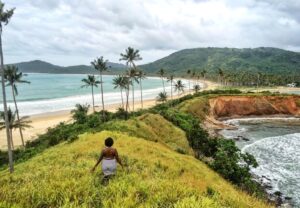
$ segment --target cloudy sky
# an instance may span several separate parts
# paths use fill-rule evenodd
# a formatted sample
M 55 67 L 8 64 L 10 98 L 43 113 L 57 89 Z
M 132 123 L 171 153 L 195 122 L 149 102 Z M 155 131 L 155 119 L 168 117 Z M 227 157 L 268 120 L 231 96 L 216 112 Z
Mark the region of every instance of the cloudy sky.
M 278 47 L 290 50 L 300 51 L 300 0 L 294 0 L 151 0 L 47 0 L 3 0 L 6 4 L 6 8 L 16 7 L 15 13 L 10 23 L 4 28 L 3 41 L 5 57 L 5 63 L 12 63 L 40 59 L 56 64 L 63 65 L 89 64 L 91 60 L 98 56 L 103 56 L 113 62 L 119 62 L 119 54 L 129 46 L 139 49 L 143 59 L 140 63 L 147 63 L 163 57 L 175 51 L 186 48 L 205 47 L 252 47 L 267 46 Z

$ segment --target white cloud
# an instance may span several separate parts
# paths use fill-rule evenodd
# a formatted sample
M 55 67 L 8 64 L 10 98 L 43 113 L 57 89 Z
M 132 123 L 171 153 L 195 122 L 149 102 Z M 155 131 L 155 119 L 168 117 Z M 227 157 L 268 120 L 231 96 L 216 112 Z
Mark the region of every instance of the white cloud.
M 141 0 L 71 0 L 29 0 L 25 1 L 11 0 L 7 3 L 6 8 L 16 7 L 16 11 L 9 25 L 4 28 L 3 42 L 4 46 L 5 62 L 9 63 L 39 59 L 62 65 L 88 64 L 94 58 L 102 55 L 111 61 L 118 62 L 120 53 L 130 46 L 140 49 L 143 59 L 142 63 L 153 61 L 180 49 L 211 46 L 220 47 L 247 47 L 270 46 L 294 50 L 300 50 L 300 41 L 297 37 L 300 33 L 300 17 L 299 13 L 300 5 L 299 1 L 295 0 L 282 1 L 278 0 L 266 0 L 262 1 L 254 0 L 153 0 L 149 1 Z

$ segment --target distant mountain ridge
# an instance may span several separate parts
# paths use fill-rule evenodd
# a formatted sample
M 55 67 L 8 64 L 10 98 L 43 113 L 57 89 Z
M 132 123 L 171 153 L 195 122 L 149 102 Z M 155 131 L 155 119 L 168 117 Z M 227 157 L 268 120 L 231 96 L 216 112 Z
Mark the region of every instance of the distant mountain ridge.
M 204 69 L 211 74 L 216 73 L 219 68 L 230 73 L 231 72 L 246 71 L 244 70 L 252 71 L 256 71 L 273 74 L 284 73 L 292 73 L 300 74 L 300 53 L 276 48 L 266 47 L 237 49 L 239 48 L 217 48 L 210 47 L 206 48 L 202 48 L 186 49 L 175 52 L 163 58 L 148 64 L 140 65 L 140 67 L 148 73 L 156 73 L 159 69 L 164 68 L 168 73 L 179 74 L 185 74 L 188 69 L 194 70 L 198 73 Z
M 21 72 L 28 73 L 43 73 L 64 74 L 90 74 L 97 73 L 97 72 L 92 66 L 84 65 L 67 66 L 67 67 L 55 65 L 52 64 L 44 61 L 38 60 L 33 60 L 35 61 L 22 62 L 14 64 L 12 64 L 17 66 Z M 125 69 L 126 67 L 125 65 L 116 63 L 108 62 L 108 66 L 110 66 L 109 72 L 105 72 L 108 74 L 115 74 L 119 73 Z

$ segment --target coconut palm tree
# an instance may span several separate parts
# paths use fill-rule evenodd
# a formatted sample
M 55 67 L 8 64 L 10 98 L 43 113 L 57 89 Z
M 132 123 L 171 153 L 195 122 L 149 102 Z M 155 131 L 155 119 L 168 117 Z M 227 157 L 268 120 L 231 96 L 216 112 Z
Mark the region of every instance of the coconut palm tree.
M 126 113 L 126 120 L 128 117 L 129 101 L 129 95 L 130 85 L 132 85 L 132 84 L 131 80 L 129 76 L 124 76 L 123 79 L 123 84 L 126 94 L 126 105 L 125 109 Z
M 25 80 L 22 80 L 23 76 L 22 72 L 18 72 L 18 68 L 16 66 L 12 65 L 8 65 L 5 70 L 4 74 L 5 80 L 5 81 L 9 82 L 5 85 L 7 86 L 11 86 L 12 93 L 16 111 L 17 119 L 17 121 L 21 121 L 20 120 L 19 112 L 17 104 L 16 97 L 18 94 L 17 83 L 25 83 L 30 84 L 30 82 Z M 19 130 L 23 147 L 25 146 L 22 129 L 20 126 Z
M 26 128 L 32 127 L 29 125 L 30 121 L 26 120 L 29 117 L 23 117 L 18 120 L 16 120 L 16 112 L 12 112 L 12 111 L 9 107 L 7 112 L 8 118 L 8 122 L 9 120 L 8 127 L 5 122 L 0 121 L 0 130 L 1 130 L 7 127 L 9 128 L 10 140 L 12 141 L 10 141 L 12 149 L 14 149 L 14 146 L 12 133 L 14 129 L 20 129 L 20 127 L 23 131 Z M 0 112 L 0 120 L 4 120 L 5 114 L 4 116 L 4 112 Z
M 1 76 L 1 82 L 3 99 L 4 119 L 6 128 L 6 132 L 8 148 L 9 168 L 11 174 L 14 170 L 13 163 L 13 157 L 11 149 L 11 143 L 9 125 L 8 115 L 8 111 L 7 104 L 5 87 L 4 72 L 4 64 L 2 46 L 2 40 L 3 24 L 6 25 L 8 24 L 14 12 L 14 8 L 9 10 L 4 10 L 4 8 L 5 4 L 0 1 L 0 48 Z
M 162 67 L 158 72 L 159 75 L 162 80 L 163 88 L 164 93 L 165 91 L 164 79 L 165 71 Z
M 180 92 L 184 92 L 184 89 L 185 87 L 181 80 L 177 80 L 177 81 L 174 86 L 175 87 L 175 91 L 179 92 L 178 93 L 179 96 Z
M 194 85 L 193 89 L 195 92 L 195 93 L 199 92 L 201 88 L 199 84 L 195 84 L 197 85 Z
M 134 83 L 139 83 L 139 81 L 137 77 L 137 70 L 134 68 L 129 68 L 126 72 L 126 76 L 129 77 L 130 81 L 129 89 L 130 91 L 130 85 L 132 88 L 132 111 L 134 111 L 135 104 L 134 93 L 135 92 L 134 87 Z
M 102 77 L 103 73 L 104 72 L 108 70 L 108 68 L 107 64 L 108 60 L 104 60 L 103 56 L 99 57 L 101 58 L 96 58 L 95 60 L 91 62 L 92 66 L 98 71 L 99 71 L 100 75 L 100 84 L 101 90 L 102 106 L 102 115 L 103 119 L 105 119 L 105 115 L 104 108 L 105 108 L 104 104 L 104 100 L 103 85 L 103 81 Z
M 189 92 L 190 90 L 190 80 L 191 76 L 190 78 L 191 73 L 192 73 L 190 69 L 189 70 L 188 68 L 187 73 L 189 84 Z
M 97 80 L 96 79 L 94 75 L 88 75 L 87 78 L 85 78 L 81 80 L 81 81 L 85 84 L 80 87 L 91 87 L 92 93 L 92 98 L 93 112 L 95 112 L 94 96 L 94 87 L 98 87 L 98 84 L 102 83 L 101 82 Z
M 143 110 L 143 95 L 142 80 L 145 79 L 146 79 L 146 75 L 144 71 L 140 69 L 137 71 L 137 78 L 140 86 L 141 100 L 141 107 Z
M 113 80 L 114 89 L 115 89 L 119 88 L 120 90 L 121 95 L 122 107 L 124 110 L 124 104 L 123 93 L 123 89 L 126 89 L 125 76 L 123 75 L 120 75 L 116 76 Z
M 157 97 L 156 100 L 159 102 L 166 102 L 167 100 L 167 93 L 165 92 L 160 92 Z
M 170 75 L 167 80 L 167 82 L 170 82 L 171 90 L 171 100 L 173 100 L 173 87 L 174 75 Z
M 135 63 L 137 61 L 142 60 L 142 58 L 139 53 L 139 50 L 135 50 L 134 48 L 129 47 L 125 50 L 125 54 L 122 54 L 121 52 L 120 57 L 121 55 L 120 61 L 126 61 L 126 65 L 130 68 L 129 69 L 127 72 L 131 79 L 132 85 L 132 90 L 133 112 L 134 110 L 134 81 L 136 81 L 136 71 L 137 71 Z
M 203 80 L 205 80 L 205 77 L 207 72 L 204 68 L 201 72 L 201 77 L 202 75 Z

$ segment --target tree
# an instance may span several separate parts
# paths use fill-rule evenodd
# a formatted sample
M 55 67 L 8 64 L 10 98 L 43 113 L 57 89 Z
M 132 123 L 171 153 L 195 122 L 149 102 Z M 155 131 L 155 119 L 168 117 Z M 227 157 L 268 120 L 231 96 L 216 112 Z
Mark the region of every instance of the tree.
M 189 83 L 189 92 L 190 90 L 190 80 L 191 76 L 190 78 L 191 72 L 190 68 L 189 70 L 187 70 L 188 79 Z
M 134 83 L 139 83 L 137 76 L 137 70 L 135 68 L 131 68 L 126 71 L 126 76 L 129 77 L 130 81 L 130 85 L 127 87 L 129 87 L 128 90 L 130 90 L 130 86 L 132 86 L 132 111 L 134 111 L 135 104 L 134 93 L 135 92 L 134 89 Z
M 25 80 L 22 80 L 23 75 L 22 72 L 18 72 L 18 68 L 16 66 L 12 65 L 8 65 L 5 70 L 4 75 L 6 83 L 7 82 L 6 86 L 11 86 L 12 93 L 16 111 L 17 119 L 17 121 L 21 121 L 20 120 L 19 112 L 17 104 L 16 97 L 18 94 L 17 83 L 25 83 L 30 84 L 30 82 Z M 23 148 L 25 146 L 23 134 L 21 126 L 19 129 Z
M 123 89 L 126 89 L 125 76 L 123 75 L 120 75 L 116 76 L 113 80 L 114 89 L 115 89 L 119 88 L 120 90 L 121 95 L 122 107 L 124 110 L 124 104 L 123 93 Z
M 14 129 L 20 129 L 24 130 L 26 128 L 32 127 L 29 125 L 30 121 L 26 120 L 25 119 L 29 118 L 27 117 L 23 117 L 18 120 L 16 120 L 16 112 L 13 113 L 11 109 L 9 107 L 7 112 L 8 118 L 8 126 L 5 122 L 1 122 L 0 120 L 0 130 L 1 130 L 7 127 L 9 128 L 10 140 L 12 149 L 14 149 L 14 146 L 12 133 Z M 3 120 L 4 120 L 4 112 L 0 112 L 0 119 Z
M 184 89 L 185 87 L 181 80 L 177 80 L 177 81 L 174 86 L 175 87 L 175 91 L 179 92 L 178 93 L 179 96 L 180 92 L 184 92 Z
M 143 92 L 142 83 L 142 79 L 146 79 L 146 76 L 145 71 L 144 73 L 141 69 L 137 71 L 137 76 L 140 87 L 141 99 L 141 107 L 143 110 Z
M 170 75 L 167 80 L 167 82 L 170 82 L 171 90 L 171 100 L 173 100 L 173 87 L 174 75 Z
M 129 102 L 129 94 L 130 86 L 131 84 L 132 86 L 130 77 L 126 76 L 124 76 L 123 79 L 123 83 L 126 94 L 126 109 L 125 107 L 126 115 L 126 119 L 128 118 L 128 114 Z
M 157 97 L 156 100 L 159 102 L 166 102 L 167 100 L 167 93 L 165 92 L 160 92 Z
M 207 72 L 204 68 L 201 72 L 201 77 L 202 75 L 203 80 L 205 80 L 205 77 Z
M 1 69 L 1 80 L 2 88 L 3 100 L 4 118 L 6 129 L 7 143 L 8 149 L 9 165 L 9 169 L 11 174 L 14 170 L 13 163 L 13 157 L 11 147 L 10 131 L 8 125 L 9 127 L 8 112 L 7 104 L 5 87 L 4 72 L 4 64 L 2 46 L 2 40 L 3 24 L 6 25 L 10 22 L 9 21 L 13 15 L 14 11 L 14 8 L 9 10 L 4 11 L 4 8 L 5 4 L 0 0 L 0 49 Z
M 125 54 L 122 54 L 121 52 L 120 57 L 121 55 L 120 61 L 126 61 L 126 65 L 129 66 L 129 70 L 128 70 L 130 78 L 131 78 L 132 88 L 133 110 L 134 112 L 134 81 L 136 81 L 136 68 L 135 61 L 143 60 L 139 53 L 139 50 L 135 50 L 134 48 L 129 47 L 125 50 Z
M 100 75 L 100 84 L 101 90 L 102 106 L 102 116 L 104 120 L 105 118 L 105 113 L 104 109 L 105 107 L 104 103 L 103 86 L 103 81 L 102 77 L 103 73 L 104 72 L 108 70 L 108 68 L 107 64 L 108 60 L 104 60 L 103 56 L 100 56 L 102 57 L 96 59 L 92 62 L 91 63 L 94 68 L 98 71 L 99 71 Z
M 218 82 L 222 84 L 224 75 L 224 71 L 220 68 L 218 68 Z
M 196 86 L 195 84 L 193 88 L 196 93 L 200 91 L 201 88 L 199 84 L 196 84 Z
M 87 120 L 87 112 L 88 114 L 89 105 L 85 104 L 87 105 L 76 104 L 74 109 L 71 111 L 73 119 L 78 123 L 81 124 L 85 123 Z
M 93 112 L 95 112 L 94 97 L 94 87 L 98 87 L 98 84 L 102 83 L 101 82 L 96 80 L 95 76 L 93 75 L 88 75 L 87 78 L 82 79 L 82 82 L 85 84 L 80 87 L 91 87 L 92 93 L 92 98 Z
M 165 71 L 162 67 L 158 72 L 159 75 L 162 80 L 163 88 L 164 93 L 165 91 L 164 79 Z

